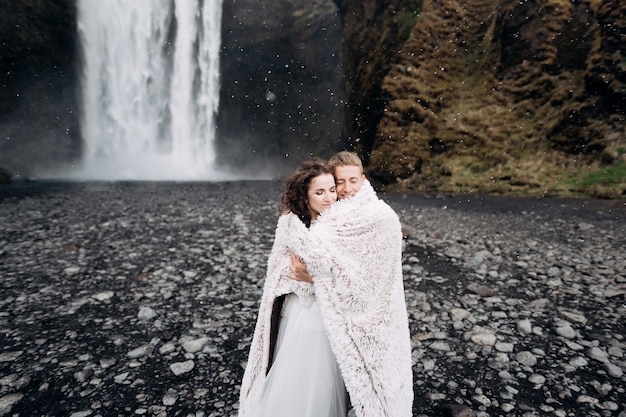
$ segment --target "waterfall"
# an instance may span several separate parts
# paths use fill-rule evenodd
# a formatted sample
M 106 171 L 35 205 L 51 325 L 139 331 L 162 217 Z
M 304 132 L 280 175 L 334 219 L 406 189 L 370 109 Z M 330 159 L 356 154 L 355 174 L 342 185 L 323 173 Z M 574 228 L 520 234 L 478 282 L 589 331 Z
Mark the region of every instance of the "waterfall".
M 84 145 L 83 162 L 80 175 L 88 179 L 186 180 L 220 179 L 215 164 L 214 144 L 216 115 L 219 102 L 219 59 L 222 0 L 78 0 L 78 29 L 83 55 L 81 131 Z

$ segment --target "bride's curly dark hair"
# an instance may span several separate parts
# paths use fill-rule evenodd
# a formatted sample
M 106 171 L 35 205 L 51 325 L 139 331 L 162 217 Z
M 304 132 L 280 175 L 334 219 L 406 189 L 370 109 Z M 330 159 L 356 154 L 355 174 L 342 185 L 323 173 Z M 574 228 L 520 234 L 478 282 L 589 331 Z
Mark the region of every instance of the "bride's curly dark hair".
M 324 174 L 329 174 L 333 175 L 333 169 L 329 166 L 327 162 L 319 158 L 316 158 L 312 160 L 306 161 L 293 173 L 286 179 L 286 186 L 282 196 L 282 204 L 280 210 L 281 214 L 291 212 L 297 215 L 304 224 L 309 227 L 311 223 L 311 214 L 307 195 L 309 186 L 312 180 L 317 177 Z

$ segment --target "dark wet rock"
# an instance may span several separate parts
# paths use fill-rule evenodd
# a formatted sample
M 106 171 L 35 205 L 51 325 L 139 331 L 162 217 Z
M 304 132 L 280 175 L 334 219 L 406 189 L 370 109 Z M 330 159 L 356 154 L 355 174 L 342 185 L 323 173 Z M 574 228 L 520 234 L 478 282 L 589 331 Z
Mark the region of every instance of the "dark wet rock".
M 8 169 L 1 166 L 0 167 L 0 184 L 4 184 L 9 183 L 12 177 L 12 173 Z
M 463 405 L 455 404 L 448 404 L 442 408 L 442 417 L 475 417 L 476 413 L 468 407 Z

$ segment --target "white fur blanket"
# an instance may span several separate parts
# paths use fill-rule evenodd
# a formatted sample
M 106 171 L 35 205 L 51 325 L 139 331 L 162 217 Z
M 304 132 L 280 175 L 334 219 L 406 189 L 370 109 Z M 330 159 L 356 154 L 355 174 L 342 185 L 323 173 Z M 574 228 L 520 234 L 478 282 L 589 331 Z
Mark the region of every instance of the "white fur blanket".
M 272 307 L 277 297 L 288 292 L 294 292 L 302 297 L 308 297 L 312 286 L 287 279 L 289 256 L 294 252 L 303 260 L 314 279 L 315 296 L 318 300 L 331 346 L 336 357 L 357 417 L 411 417 L 413 395 L 410 338 L 402 277 L 401 250 L 402 245 L 401 228 L 397 215 L 387 204 L 378 199 L 371 185 L 367 181 L 355 196 L 338 202 L 320 216 L 309 229 L 293 214 L 282 215 L 277 226 L 275 242 L 268 263 L 268 270 L 258 319 L 241 390 L 239 415 L 244 417 L 256 401 L 269 363 Z

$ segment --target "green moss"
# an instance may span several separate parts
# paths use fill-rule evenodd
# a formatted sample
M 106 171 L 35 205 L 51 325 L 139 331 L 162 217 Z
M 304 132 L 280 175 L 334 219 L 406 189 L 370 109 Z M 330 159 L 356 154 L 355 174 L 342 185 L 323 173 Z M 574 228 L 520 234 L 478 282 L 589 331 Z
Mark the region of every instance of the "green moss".
M 574 191 L 578 191 L 586 195 L 602 198 L 626 198 L 626 165 L 622 160 L 618 163 L 589 172 L 579 171 L 574 173 L 562 182 L 569 187 Z
M 607 186 L 617 186 L 626 183 L 626 164 L 619 162 L 619 163 L 597 170 L 575 178 L 571 178 L 568 182 L 574 185 L 585 187 L 598 185 Z

